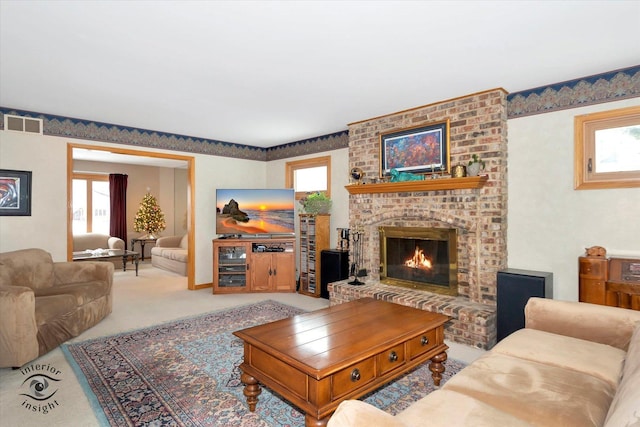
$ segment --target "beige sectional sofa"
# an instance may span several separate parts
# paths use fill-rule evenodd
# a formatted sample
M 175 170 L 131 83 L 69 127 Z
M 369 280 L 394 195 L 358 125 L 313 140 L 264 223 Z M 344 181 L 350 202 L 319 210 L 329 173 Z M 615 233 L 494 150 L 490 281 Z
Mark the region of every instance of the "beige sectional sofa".
M 599 426 L 616 427 L 640 425 L 640 311 L 582 303 L 532 298 L 525 307 L 526 327 L 509 336 L 457 374 L 438 390 L 431 393 L 395 416 L 389 414 L 361 401 L 353 400 L 342 402 L 328 423 L 328 427 L 411 426 L 523 426 L 576 427 Z
M 92 262 L 53 262 L 51 255 L 42 249 L 25 249 L 0 254 L 0 367 L 20 367 L 55 348 L 62 343 L 95 325 L 112 312 L 112 288 L 114 267 L 112 263 Z
M 151 260 L 153 266 L 185 276 L 187 275 L 188 249 L 188 235 L 186 234 L 183 236 L 170 236 L 158 238 L 155 245 L 151 250 Z

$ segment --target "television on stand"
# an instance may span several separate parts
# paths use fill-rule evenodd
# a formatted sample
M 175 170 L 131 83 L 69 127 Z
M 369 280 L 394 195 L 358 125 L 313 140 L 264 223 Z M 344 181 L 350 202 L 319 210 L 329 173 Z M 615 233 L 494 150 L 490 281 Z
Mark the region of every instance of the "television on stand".
M 295 235 L 295 194 L 293 189 L 216 189 L 216 234 L 223 238 L 260 237 L 282 237 Z

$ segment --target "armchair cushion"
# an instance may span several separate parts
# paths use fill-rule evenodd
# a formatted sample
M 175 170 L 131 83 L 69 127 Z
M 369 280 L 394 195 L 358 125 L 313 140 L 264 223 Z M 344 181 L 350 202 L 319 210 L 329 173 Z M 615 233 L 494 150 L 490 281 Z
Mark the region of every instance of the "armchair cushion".
M 31 288 L 20 286 L 10 286 L 0 285 L 0 367 L 15 367 L 21 365 L 20 361 L 29 361 L 38 357 L 39 347 L 36 339 L 38 328 L 35 315 L 35 295 Z M 5 270 L 2 266 L 0 270 Z
M 49 253 L 38 249 L 27 249 L 20 251 L 19 255 L 15 257 L 15 252 L 9 252 L 0 254 L 0 285 L 11 286 L 24 286 L 33 289 L 40 289 L 52 287 L 54 283 L 54 270 L 52 257 Z

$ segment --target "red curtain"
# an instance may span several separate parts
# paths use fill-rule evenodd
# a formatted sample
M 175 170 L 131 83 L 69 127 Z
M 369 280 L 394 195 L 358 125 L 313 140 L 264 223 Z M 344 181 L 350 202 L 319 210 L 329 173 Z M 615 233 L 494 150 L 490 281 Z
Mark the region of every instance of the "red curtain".
M 126 211 L 126 197 L 127 181 L 128 175 L 124 174 L 109 174 L 110 192 L 110 235 L 116 237 L 123 239 L 125 243 L 125 248 L 127 248 L 127 234 Z

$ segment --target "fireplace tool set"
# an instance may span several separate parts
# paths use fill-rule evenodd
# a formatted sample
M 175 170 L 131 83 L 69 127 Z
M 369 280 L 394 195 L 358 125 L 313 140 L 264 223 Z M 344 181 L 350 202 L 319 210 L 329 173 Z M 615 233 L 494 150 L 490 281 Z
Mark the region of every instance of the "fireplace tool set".
M 349 234 L 351 234 L 352 246 L 353 250 L 352 255 L 352 263 L 350 269 L 350 276 L 354 276 L 354 280 L 347 284 L 354 285 L 364 285 L 364 282 L 359 281 L 358 277 L 366 276 L 366 269 L 362 269 L 363 237 L 363 233 L 357 229 Z

